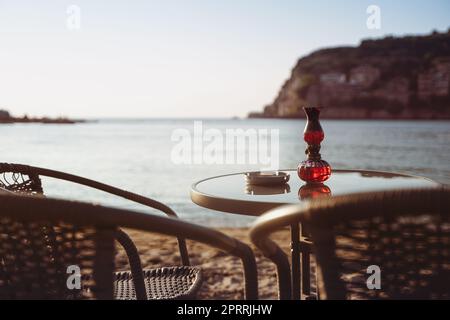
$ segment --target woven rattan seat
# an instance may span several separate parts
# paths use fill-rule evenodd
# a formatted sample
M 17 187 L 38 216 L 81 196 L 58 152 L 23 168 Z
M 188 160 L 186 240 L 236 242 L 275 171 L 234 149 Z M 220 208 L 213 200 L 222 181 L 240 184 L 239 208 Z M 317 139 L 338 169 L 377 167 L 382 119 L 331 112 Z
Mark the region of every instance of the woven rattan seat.
M 290 288 L 289 267 L 288 259 L 278 246 L 268 238 L 269 234 L 281 227 L 295 223 L 300 223 L 307 226 L 310 232 L 319 272 L 319 298 L 334 299 L 450 299 L 450 190 L 446 188 L 399 190 L 341 196 L 313 201 L 303 205 L 287 206 L 273 210 L 260 217 L 251 230 L 252 240 L 278 267 L 281 294 L 285 297 L 289 295 Z M 380 270 L 379 287 L 368 286 L 368 281 L 373 285 L 370 275 L 374 274 L 374 270 Z
M 161 299 L 194 299 L 196 292 L 201 284 L 201 269 L 196 267 L 188 267 L 182 266 L 180 267 L 169 267 L 145 270 L 143 271 L 147 297 L 150 299 L 160 300 Z M 128 300 L 136 300 L 136 295 L 131 272 L 115 272 L 114 294 L 115 299 Z
M 77 183 L 108 192 L 162 211 L 176 220 L 177 216 L 172 210 L 163 204 L 151 199 L 84 178 L 52 170 L 21 165 L 7 164 L 0 164 L 0 187 L 7 191 L 6 195 L 17 197 L 13 207 L 0 207 L 0 298 L 13 299 L 76 299 L 80 298 L 153 299 L 193 299 L 201 286 L 201 269 L 197 267 L 190 267 L 184 234 L 199 237 L 198 241 L 217 247 L 245 260 L 246 286 L 247 295 L 251 298 L 257 297 L 256 270 L 253 253 L 249 247 L 218 232 L 178 221 L 179 227 L 164 228 L 165 220 L 160 220 L 161 225 L 154 221 L 149 231 L 172 235 L 178 238 L 180 253 L 184 266 L 153 269 L 143 271 L 137 249 L 126 233 L 119 228 L 130 224 L 139 230 L 142 226 L 133 224 L 133 214 L 127 212 L 128 218 L 111 227 L 108 218 L 104 216 L 102 223 L 108 228 L 99 230 L 97 225 L 79 226 L 65 221 L 64 210 L 61 210 L 61 219 L 45 219 L 47 212 L 35 210 L 32 217 L 27 217 L 28 224 L 9 216 L 8 209 L 22 213 L 16 206 L 21 207 L 20 197 L 25 201 L 31 201 L 29 197 L 45 201 L 40 175 Z M 67 277 L 66 268 L 71 264 L 83 266 L 85 271 L 81 276 L 84 280 L 83 289 L 87 293 L 67 291 L 65 282 Z M 114 265 L 114 241 L 118 241 L 125 250 L 132 271 L 114 273 L 108 278 L 109 267 Z M 97 282 L 94 278 L 95 271 L 105 285 L 107 294 L 98 290 L 93 284 Z M 70 201 L 58 203 L 66 210 L 73 211 Z M 153 221 L 157 216 L 146 215 L 145 221 Z M 95 217 L 97 207 L 93 206 L 88 208 Z M 98 268 L 92 267 L 100 260 Z M 57 205 L 55 201 L 48 199 L 50 203 Z M 59 211 L 52 207 L 50 211 Z M 103 277 L 97 273 L 106 273 Z

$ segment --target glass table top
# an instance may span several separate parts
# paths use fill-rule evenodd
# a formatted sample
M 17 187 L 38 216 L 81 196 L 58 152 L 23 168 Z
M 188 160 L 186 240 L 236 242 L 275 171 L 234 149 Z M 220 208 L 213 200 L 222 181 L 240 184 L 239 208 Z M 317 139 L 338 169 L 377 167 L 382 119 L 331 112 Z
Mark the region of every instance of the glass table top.
M 298 178 L 296 170 L 279 170 L 290 174 L 290 179 L 288 183 L 280 186 L 255 186 L 247 185 L 244 173 L 240 173 L 213 177 L 199 181 L 192 186 L 191 195 L 193 202 L 201 206 L 215 210 L 233 213 L 251 215 L 258 215 L 268 210 L 283 204 L 296 204 L 323 195 L 333 196 L 346 194 L 406 188 L 427 188 L 438 187 L 439 184 L 426 178 L 401 174 L 371 171 L 353 170 L 334 170 L 330 178 L 322 185 L 307 185 Z

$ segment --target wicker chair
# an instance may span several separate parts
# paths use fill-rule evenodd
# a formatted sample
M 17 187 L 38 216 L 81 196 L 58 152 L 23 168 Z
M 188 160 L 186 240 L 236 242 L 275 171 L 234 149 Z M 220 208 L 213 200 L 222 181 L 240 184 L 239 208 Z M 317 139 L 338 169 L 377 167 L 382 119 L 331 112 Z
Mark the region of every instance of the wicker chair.
M 240 258 L 243 263 L 245 283 L 245 296 L 249 299 L 257 299 L 257 274 L 255 258 L 249 246 L 214 230 L 182 221 L 171 217 L 165 217 L 105 207 L 86 203 L 7 193 L 0 193 L 0 263 L 0 299 L 121 299 L 176 298 L 181 299 L 190 298 L 200 284 L 199 280 L 200 274 L 187 267 L 139 271 L 143 276 L 135 277 L 140 273 L 132 273 L 133 281 L 129 281 L 129 273 L 114 273 L 115 240 L 124 234 L 119 232 L 120 227 L 181 237 L 203 243 L 227 252 Z M 69 286 L 72 266 L 79 267 L 81 286 Z
M 184 238 L 178 237 L 179 248 L 183 267 L 164 268 L 164 274 L 158 268 L 149 272 L 142 272 L 141 264 L 136 247 L 124 231 L 118 229 L 115 233 L 116 240 L 121 244 L 127 254 L 131 269 L 131 272 L 122 272 L 117 275 L 117 288 L 124 289 L 116 291 L 116 299 L 122 299 L 131 298 L 127 289 L 133 287 L 133 278 L 140 282 L 145 281 L 150 284 L 166 282 L 169 292 L 160 291 L 156 294 L 148 295 L 148 298 L 160 299 L 189 298 L 194 298 L 200 286 L 198 285 L 201 280 L 201 270 L 197 267 L 189 267 L 190 263 L 186 243 Z M 177 217 L 176 213 L 165 205 L 157 201 L 89 179 L 58 171 L 24 165 L 16 164 L 0 163 L 0 190 L 5 190 L 20 194 L 43 196 L 44 192 L 40 177 L 45 176 L 79 184 L 109 193 L 144 205 L 161 211 L 172 217 Z M 56 237 L 50 237 L 45 241 L 51 241 L 46 244 L 51 247 L 57 245 L 50 242 Z M 190 281 L 190 287 L 186 287 L 186 279 L 194 279 L 196 281 Z M 171 276 L 169 282 L 167 282 L 167 272 Z M 144 297 L 144 292 L 140 292 L 138 297 Z M 59 235 L 60 232 L 52 230 L 52 233 Z M 178 291 L 173 290 L 178 287 Z M 179 283 L 179 285 L 170 285 Z
M 258 219 L 251 230 L 252 241 L 276 264 L 279 276 L 280 297 L 289 298 L 291 283 L 288 259 L 281 249 L 268 237 L 273 231 L 296 222 L 307 226 L 312 237 L 313 247 L 319 269 L 319 288 L 320 298 L 335 299 L 450 299 L 450 190 L 445 188 L 390 191 L 334 197 L 310 202 L 303 205 L 287 206 L 270 211 Z M 371 276 L 378 266 L 380 271 L 381 288 L 369 286 L 372 282 Z

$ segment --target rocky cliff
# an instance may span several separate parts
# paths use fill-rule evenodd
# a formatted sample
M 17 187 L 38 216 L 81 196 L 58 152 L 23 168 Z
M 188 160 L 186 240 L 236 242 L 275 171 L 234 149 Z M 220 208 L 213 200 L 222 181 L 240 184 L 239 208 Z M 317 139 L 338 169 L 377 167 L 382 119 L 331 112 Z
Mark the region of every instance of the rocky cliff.
M 446 33 L 433 33 L 427 36 L 389 37 L 377 40 L 365 40 L 357 47 L 340 47 L 320 50 L 300 59 L 292 71 L 291 76 L 284 84 L 274 102 L 264 108 L 263 112 L 250 113 L 249 117 L 282 117 L 290 118 L 303 117 L 302 106 L 323 106 L 322 115 L 327 118 L 388 119 L 450 119 L 450 30 Z

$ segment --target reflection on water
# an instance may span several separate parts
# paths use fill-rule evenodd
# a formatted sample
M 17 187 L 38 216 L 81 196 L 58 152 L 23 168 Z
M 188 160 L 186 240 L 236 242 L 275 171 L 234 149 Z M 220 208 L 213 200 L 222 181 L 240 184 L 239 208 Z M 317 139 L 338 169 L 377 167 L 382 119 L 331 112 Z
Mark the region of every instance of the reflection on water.
M 327 196 L 331 196 L 332 195 L 331 190 L 328 186 L 322 183 L 316 183 L 312 184 L 306 184 L 299 188 L 298 192 L 298 196 L 300 200 L 315 199 L 321 197 Z

